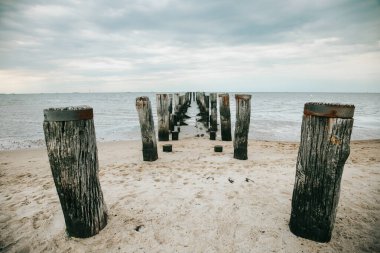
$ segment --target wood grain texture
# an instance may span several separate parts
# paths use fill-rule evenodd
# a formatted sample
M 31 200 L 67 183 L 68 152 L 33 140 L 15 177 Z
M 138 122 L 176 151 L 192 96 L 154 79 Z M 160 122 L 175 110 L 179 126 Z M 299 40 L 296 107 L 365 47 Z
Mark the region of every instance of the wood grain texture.
M 168 141 L 169 139 L 169 127 L 170 121 L 169 112 L 170 102 L 169 95 L 167 94 L 156 94 L 157 109 L 158 129 L 158 137 L 159 141 Z
M 248 138 L 249 127 L 250 123 L 251 103 L 251 95 L 243 95 L 235 94 L 236 104 L 236 120 L 235 124 L 234 145 L 234 158 L 241 160 L 247 160 L 248 158 L 247 154 Z
M 304 115 L 302 120 L 301 141 L 297 160 L 295 181 L 292 200 L 292 208 L 289 226 L 291 231 L 296 235 L 319 242 L 326 242 L 330 241 L 336 215 L 340 192 L 340 185 L 345 162 L 348 157 L 350 152 L 350 148 L 349 144 L 353 125 L 353 119 L 347 119 L 320 117 L 308 115 Z
M 139 117 L 140 127 L 141 129 L 142 143 L 143 161 L 154 161 L 158 159 L 157 146 L 156 136 L 155 133 L 154 124 L 151 105 L 149 98 L 145 96 L 136 98 L 136 107 Z
M 82 238 L 90 237 L 96 234 L 106 226 L 108 214 L 98 176 L 98 160 L 94 124 L 92 119 L 90 120 L 83 120 L 54 122 L 44 121 L 43 125 L 48 155 L 52 173 L 62 208 L 66 225 L 67 232 L 70 236 Z
M 232 140 L 231 127 L 231 116 L 230 111 L 229 94 L 227 93 L 222 93 L 224 94 L 219 94 L 219 107 L 220 117 L 221 131 L 221 135 L 222 141 L 230 141 Z
M 213 131 L 217 131 L 218 127 L 217 126 L 217 93 L 210 93 L 210 105 L 211 109 L 210 120 L 210 130 Z

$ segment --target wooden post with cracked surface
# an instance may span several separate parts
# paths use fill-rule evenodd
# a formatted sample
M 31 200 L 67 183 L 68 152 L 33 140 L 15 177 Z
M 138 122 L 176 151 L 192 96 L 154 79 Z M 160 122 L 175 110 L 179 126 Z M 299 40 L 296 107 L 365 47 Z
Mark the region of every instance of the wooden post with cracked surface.
M 227 93 L 223 93 L 218 95 L 219 97 L 219 109 L 220 117 L 221 133 L 221 137 L 222 141 L 230 141 L 232 140 L 231 129 L 231 116 L 230 111 L 229 94 Z
M 95 235 L 107 225 L 108 214 L 100 184 L 98 174 L 99 169 L 97 149 L 93 116 L 93 108 L 86 106 L 78 107 L 51 108 L 44 110 L 44 119 L 43 126 L 48 156 L 52 173 L 64 216 L 66 226 L 66 230 L 69 236 L 84 238 L 90 237 Z
M 340 191 L 340 186 L 344 165 L 350 153 L 350 141 L 353 125 L 354 105 L 331 104 L 315 103 L 306 103 L 304 107 L 304 112 L 301 130 L 301 140 L 297 160 L 295 181 L 292 200 L 292 208 L 289 226 L 292 233 L 298 236 L 319 242 L 330 242 L 331 236 L 335 220 Z
M 210 93 L 211 114 L 210 115 L 210 130 L 213 131 L 217 131 L 217 93 Z
M 234 158 L 241 160 L 247 160 L 248 158 L 247 154 L 248 138 L 249 127 L 250 123 L 251 103 L 251 95 L 241 94 L 235 94 L 236 104 L 236 120 L 235 124 L 234 145 Z
M 158 129 L 158 140 L 161 141 L 169 141 L 169 129 L 170 119 L 169 115 L 170 99 L 168 94 L 156 94 L 157 109 Z
M 154 161 L 158 159 L 156 137 L 154 128 L 154 124 L 151 105 L 149 98 L 145 96 L 136 98 L 136 108 L 138 112 L 141 131 L 142 139 L 142 143 L 143 161 Z

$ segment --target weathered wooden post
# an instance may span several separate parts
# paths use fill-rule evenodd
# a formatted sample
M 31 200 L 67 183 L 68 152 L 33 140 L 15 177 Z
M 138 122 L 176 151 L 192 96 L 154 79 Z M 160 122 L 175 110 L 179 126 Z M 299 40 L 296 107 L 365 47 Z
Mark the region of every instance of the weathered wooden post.
M 206 96 L 204 97 L 205 99 L 205 116 L 207 127 L 209 127 L 209 122 L 210 120 L 209 116 L 210 118 L 210 113 L 209 109 L 211 108 L 209 106 L 210 102 L 209 104 L 210 98 L 209 100 L 210 96 Z
M 106 226 L 108 216 L 107 209 L 99 181 L 98 174 L 99 167 L 98 162 L 97 149 L 94 124 L 93 119 L 93 108 L 86 106 L 78 107 L 52 108 L 44 110 L 44 119 L 43 126 L 50 165 L 55 184 L 63 212 L 68 235 L 80 238 L 86 238 L 97 234 Z
M 210 123 L 210 127 L 211 131 L 217 131 L 217 93 L 210 93 L 210 100 L 211 108 Z
M 173 98 L 173 104 L 174 114 L 177 116 L 179 112 L 180 105 L 179 102 L 180 102 L 179 99 L 179 95 L 181 94 L 177 93 L 174 93 Z
M 154 161 L 158 159 L 157 147 L 156 136 L 155 137 L 154 123 L 152 113 L 151 104 L 148 97 L 144 96 L 136 98 L 136 108 L 138 112 L 141 131 L 142 138 L 143 154 L 143 161 Z
M 236 104 L 236 120 L 235 124 L 234 145 L 234 158 L 241 160 L 245 160 L 248 159 L 247 152 L 248 140 L 248 136 L 250 121 L 251 104 L 250 99 L 251 101 L 251 95 L 241 94 L 235 94 Z
M 306 103 L 304 107 L 304 112 L 301 131 L 301 140 L 297 160 L 295 181 L 292 200 L 292 207 L 290 221 L 289 225 L 290 229 L 295 235 L 319 242 L 326 242 L 330 241 L 335 219 L 340 192 L 340 185 L 344 164 L 350 153 L 350 140 L 353 124 L 354 106 L 350 105 L 311 103 Z
M 170 116 L 172 114 L 173 110 L 173 95 L 171 94 L 169 94 L 169 102 L 170 100 L 169 105 L 169 110 Z
M 156 94 L 157 109 L 158 127 L 158 137 L 159 141 L 168 141 L 169 139 L 169 122 L 170 124 L 169 109 L 170 103 L 168 94 Z
M 208 132 L 210 133 L 210 140 L 216 140 L 216 133 L 217 132 L 213 131 Z
M 164 144 L 163 147 L 163 152 L 172 152 L 172 144 Z
M 214 148 L 214 152 L 223 152 L 223 146 L 219 145 L 215 145 Z
M 173 131 L 171 132 L 172 136 L 172 140 L 175 141 L 173 140 L 178 140 L 179 136 L 179 132 L 177 131 Z
M 220 115 L 221 131 L 221 135 L 222 141 L 230 141 L 232 140 L 231 131 L 231 116 L 230 112 L 229 95 L 228 93 L 222 93 L 224 94 L 219 94 L 219 107 Z

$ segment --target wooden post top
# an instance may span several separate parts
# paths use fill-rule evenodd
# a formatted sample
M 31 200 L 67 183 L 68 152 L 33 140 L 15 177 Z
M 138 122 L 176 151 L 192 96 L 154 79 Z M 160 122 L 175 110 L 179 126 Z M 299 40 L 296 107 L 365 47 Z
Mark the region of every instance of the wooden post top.
M 142 97 L 137 97 L 136 100 L 136 106 L 139 110 L 139 108 L 143 108 L 147 106 L 149 103 L 150 105 L 150 102 L 149 97 L 145 96 L 140 96 Z
M 88 120 L 93 119 L 93 108 L 89 106 L 84 105 L 84 106 L 61 107 L 55 108 L 50 108 L 46 109 L 43 111 L 44 115 L 44 121 L 54 122 L 59 121 L 71 121 L 84 120 Z
M 235 97 L 236 99 L 249 100 L 251 99 L 251 95 L 245 94 L 235 94 Z
M 355 106 L 350 104 L 326 103 L 309 102 L 304 105 L 304 115 L 309 115 L 322 117 L 335 118 L 352 118 L 354 115 Z

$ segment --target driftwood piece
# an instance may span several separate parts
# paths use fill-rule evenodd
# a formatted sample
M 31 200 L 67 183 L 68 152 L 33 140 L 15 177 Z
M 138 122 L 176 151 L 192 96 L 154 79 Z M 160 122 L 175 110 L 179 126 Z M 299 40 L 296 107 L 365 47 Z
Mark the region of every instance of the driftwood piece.
M 350 153 L 350 140 L 353 124 L 354 105 L 350 105 L 307 103 L 304 110 L 301 133 L 301 141 L 297 160 L 295 181 L 292 200 L 292 208 L 289 226 L 291 231 L 296 235 L 319 242 L 326 242 L 330 241 L 336 215 L 340 192 L 340 185 L 344 164 Z
M 251 101 L 251 95 L 239 94 L 235 94 L 236 104 L 236 120 L 235 124 L 234 145 L 234 158 L 241 160 L 245 160 L 248 159 L 247 153 L 248 139 L 248 135 L 250 122 L 251 104 L 250 99 Z
M 211 109 L 210 120 L 210 129 L 213 131 L 217 131 L 217 93 L 210 93 L 210 105 Z
M 91 107 L 83 106 L 79 107 L 53 108 L 44 110 L 44 119 L 43 126 L 48 156 L 52 173 L 64 216 L 68 235 L 80 238 L 86 238 L 95 235 L 106 226 L 108 216 L 107 209 L 99 181 L 98 174 L 99 168 L 95 132 L 93 117 L 93 111 Z
M 159 141 L 168 141 L 169 139 L 169 131 L 170 119 L 169 115 L 170 99 L 168 95 L 169 94 L 156 94 L 157 109 L 158 129 L 158 137 Z
M 229 94 L 227 93 L 222 93 L 224 94 L 219 94 L 219 107 L 220 115 L 221 133 L 221 137 L 222 141 L 230 141 L 232 140 L 231 129 L 231 116 L 230 111 Z
M 136 107 L 139 117 L 142 139 L 142 143 L 143 161 L 154 161 L 158 159 L 156 138 L 155 134 L 153 117 L 152 113 L 151 104 L 149 98 L 145 96 L 136 98 Z

